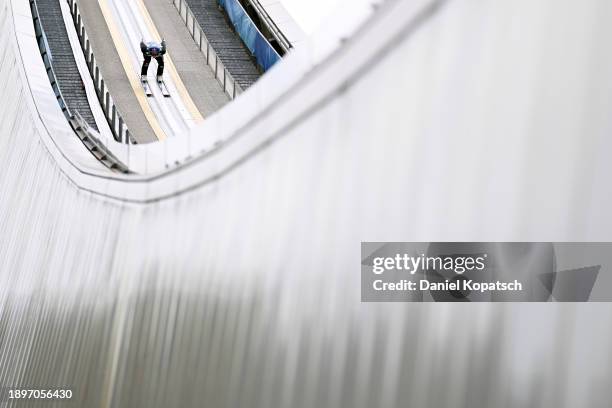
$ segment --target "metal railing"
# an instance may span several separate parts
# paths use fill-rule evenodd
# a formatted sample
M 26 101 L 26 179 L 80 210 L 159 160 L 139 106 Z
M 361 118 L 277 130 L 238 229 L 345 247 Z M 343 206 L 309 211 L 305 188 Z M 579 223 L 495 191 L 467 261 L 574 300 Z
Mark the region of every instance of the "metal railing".
M 99 66 L 96 61 L 89 38 L 86 31 L 83 20 L 80 13 L 77 0 L 66 0 L 70 6 L 72 17 L 79 40 L 94 86 L 97 96 L 112 133 L 116 141 L 123 143 L 128 143 L 132 142 L 128 128 L 120 114 L 101 74 Z
M 107 167 L 112 170 L 124 173 L 130 173 L 128 167 L 115 157 L 94 134 L 90 129 L 87 123 L 82 117 L 78 110 L 70 111 L 66 103 L 58 84 L 56 75 L 51 62 L 50 53 L 44 30 L 40 21 L 40 16 L 36 2 L 36 0 L 29 0 L 35 32 L 36 39 L 47 74 L 49 80 L 58 103 L 63 113 L 71 127 L 75 133 L 90 152 L 101 162 Z M 127 133 L 125 137 L 130 137 Z
M 235 31 L 241 39 L 243 43 L 255 58 L 258 66 L 265 72 L 281 59 L 280 55 L 269 42 L 248 14 L 239 0 L 217 0 L 217 4 L 223 8 Z
M 194 41 L 206 58 L 207 65 L 211 67 L 216 78 L 223 88 L 223 90 L 232 100 L 244 91 L 243 90 L 226 68 L 209 42 L 191 10 L 185 0 L 172 0 L 175 7 Z
M 275 38 L 281 48 L 286 52 L 287 52 L 293 47 L 289 40 L 282 32 L 258 0 L 247 0 L 259 16 L 265 26 Z

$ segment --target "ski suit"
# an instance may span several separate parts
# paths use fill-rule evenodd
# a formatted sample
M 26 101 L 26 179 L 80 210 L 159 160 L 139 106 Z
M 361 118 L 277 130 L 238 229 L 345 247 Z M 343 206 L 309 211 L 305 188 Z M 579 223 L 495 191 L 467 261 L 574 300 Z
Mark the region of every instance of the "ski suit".
M 157 75 L 159 80 L 163 74 L 164 66 L 164 60 L 163 56 L 166 52 L 166 43 L 162 40 L 161 44 L 156 42 L 146 42 L 141 41 L 140 46 L 144 59 L 141 70 L 141 75 L 146 76 L 148 71 L 148 67 L 153 57 L 158 62 Z

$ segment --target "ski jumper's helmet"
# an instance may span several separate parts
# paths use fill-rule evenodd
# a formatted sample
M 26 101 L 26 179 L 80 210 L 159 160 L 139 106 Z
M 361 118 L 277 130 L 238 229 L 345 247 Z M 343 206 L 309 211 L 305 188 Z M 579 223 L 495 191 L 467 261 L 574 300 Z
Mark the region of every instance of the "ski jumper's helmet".
M 161 52 L 161 48 L 162 48 L 160 44 L 156 42 L 149 42 L 148 41 L 147 46 L 149 52 L 152 56 L 156 56 L 160 54 Z

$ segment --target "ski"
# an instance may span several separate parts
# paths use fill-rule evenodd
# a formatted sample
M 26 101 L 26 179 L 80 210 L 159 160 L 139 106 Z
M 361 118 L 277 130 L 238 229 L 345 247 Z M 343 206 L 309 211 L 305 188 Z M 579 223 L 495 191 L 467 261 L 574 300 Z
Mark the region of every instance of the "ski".
M 162 80 L 157 80 L 158 85 L 164 97 L 170 97 L 170 94 L 168 90 L 164 81 Z
M 152 96 L 152 92 L 149 85 L 148 80 L 145 78 L 141 78 L 141 84 L 147 97 L 151 97 Z

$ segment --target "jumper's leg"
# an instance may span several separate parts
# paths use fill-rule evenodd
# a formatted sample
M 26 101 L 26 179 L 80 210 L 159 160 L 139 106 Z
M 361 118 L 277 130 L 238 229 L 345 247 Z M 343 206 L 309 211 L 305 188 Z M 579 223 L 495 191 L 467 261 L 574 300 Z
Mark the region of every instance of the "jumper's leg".
M 156 60 L 158 64 L 157 73 L 157 80 L 160 81 L 161 81 L 163 75 L 164 67 L 164 61 L 163 56 L 159 56 L 161 57 L 156 57 Z
M 149 56 L 144 56 L 144 59 L 141 70 L 141 76 L 146 76 L 148 71 L 148 68 L 151 61 L 151 57 Z

